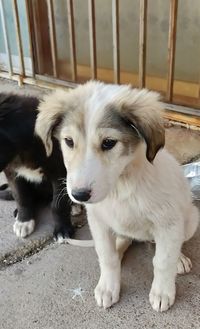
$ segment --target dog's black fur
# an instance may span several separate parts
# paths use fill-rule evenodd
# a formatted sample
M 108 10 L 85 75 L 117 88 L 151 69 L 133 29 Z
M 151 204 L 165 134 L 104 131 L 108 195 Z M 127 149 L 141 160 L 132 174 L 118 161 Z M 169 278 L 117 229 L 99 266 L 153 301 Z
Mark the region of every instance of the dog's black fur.
M 66 178 L 66 171 L 59 145 L 56 139 L 53 140 L 53 151 L 51 156 L 47 158 L 45 149 L 41 140 L 33 134 L 38 111 L 39 100 L 34 97 L 14 95 L 15 94 L 0 94 L 0 171 L 4 171 L 6 175 L 14 197 L 17 203 L 18 215 L 18 221 L 25 222 L 35 218 L 36 212 L 38 205 L 51 201 L 52 212 L 56 223 L 54 232 L 56 236 L 61 235 L 64 237 L 73 235 L 74 230 L 71 221 L 71 203 L 67 195 L 62 193 L 64 187 L 63 182 Z M 30 182 L 27 178 L 17 176 L 15 168 L 25 167 L 31 169 L 41 168 L 43 174 L 43 179 L 41 183 Z

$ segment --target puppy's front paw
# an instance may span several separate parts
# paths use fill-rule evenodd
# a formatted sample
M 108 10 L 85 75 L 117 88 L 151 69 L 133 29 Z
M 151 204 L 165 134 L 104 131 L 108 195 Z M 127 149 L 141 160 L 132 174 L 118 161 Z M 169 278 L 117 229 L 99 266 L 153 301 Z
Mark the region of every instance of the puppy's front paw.
M 120 288 L 120 284 L 119 280 L 108 280 L 100 278 L 99 282 L 96 287 L 94 293 L 95 291 L 95 298 L 98 306 L 100 307 L 104 307 L 104 309 L 111 307 L 114 304 L 118 302 L 119 298 Z
M 149 296 L 150 303 L 152 307 L 155 311 L 160 312 L 166 311 L 174 304 L 175 298 L 175 285 L 169 289 L 158 287 L 157 288 L 152 286 Z
M 66 238 L 71 238 L 73 236 L 74 232 L 75 231 L 73 226 L 71 225 L 58 224 L 55 226 L 54 233 L 54 237 L 57 242 L 62 243 L 64 242 Z
M 13 230 L 14 232 L 17 236 L 18 237 L 24 238 L 28 236 L 34 231 L 35 225 L 35 220 L 33 219 L 30 220 L 25 222 L 22 222 L 17 219 L 16 220 L 13 226 Z
M 82 205 L 78 204 L 72 204 L 71 213 L 72 216 L 79 216 L 82 212 L 83 208 L 82 210 Z

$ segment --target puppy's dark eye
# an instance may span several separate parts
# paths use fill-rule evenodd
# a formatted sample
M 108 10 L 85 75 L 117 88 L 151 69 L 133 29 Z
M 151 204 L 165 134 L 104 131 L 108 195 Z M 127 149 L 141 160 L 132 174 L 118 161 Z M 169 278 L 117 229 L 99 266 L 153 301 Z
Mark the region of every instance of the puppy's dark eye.
M 73 139 L 69 138 L 65 138 L 65 142 L 69 148 L 73 148 L 74 146 L 74 144 Z
M 117 141 L 118 140 L 115 140 L 107 138 L 108 139 L 104 139 L 101 145 L 101 149 L 104 151 L 110 150 L 116 145 Z

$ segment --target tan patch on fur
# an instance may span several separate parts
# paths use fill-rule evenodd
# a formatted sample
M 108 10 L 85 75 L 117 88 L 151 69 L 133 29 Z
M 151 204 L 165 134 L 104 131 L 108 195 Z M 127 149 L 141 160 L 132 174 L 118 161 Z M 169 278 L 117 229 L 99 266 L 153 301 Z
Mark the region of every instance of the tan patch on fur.
M 73 108 L 75 109 L 68 110 L 67 114 L 64 118 L 61 127 L 61 129 L 65 127 L 65 126 L 69 126 L 71 125 L 81 133 L 85 135 L 84 115 L 83 111 L 82 111 L 77 108 Z
M 51 154 L 52 150 L 52 131 L 56 121 L 57 120 L 65 113 L 65 108 L 64 108 L 62 99 L 65 98 L 65 97 L 67 93 L 61 90 L 57 90 L 57 91 L 49 95 L 45 96 L 43 101 L 40 104 L 38 109 L 39 113 L 36 121 L 35 132 L 42 140 L 45 146 L 48 157 Z
M 133 90 L 132 93 L 134 97 L 134 93 L 138 92 L 137 97 L 131 99 L 131 92 L 128 100 L 124 100 L 121 107 L 118 107 L 119 111 L 124 118 L 126 118 L 138 129 L 140 133 L 143 137 L 147 145 L 147 150 L 146 154 L 148 161 L 152 162 L 160 148 L 164 147 L 165 141 L 165 132 L 163 122 L 160 113 L 161 109 L 161 105 L 158 101 L 158 94 L 153 92 L 148 92 L 145 90 Z

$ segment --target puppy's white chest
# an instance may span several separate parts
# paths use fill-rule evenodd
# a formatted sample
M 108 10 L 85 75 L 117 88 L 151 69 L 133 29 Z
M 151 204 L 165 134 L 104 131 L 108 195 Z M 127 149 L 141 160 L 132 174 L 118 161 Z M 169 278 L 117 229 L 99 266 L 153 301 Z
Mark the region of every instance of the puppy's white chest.
M 41 183 L 44 175 L 41 168 L 33 169 L 28 168 L 24 166 L 23 166 L 16 169 L 17 176 L 23 177 L 27 179 L 28 181 L 37 183 Z
M 105 222 L 116 234 L 126 236 L 136 240 L 145 241 L 154 239 L 152 233 L 153 229 L 153 225 L 147 218 L 144 214 L 141 209 L 137 208 L 133 203 L 129 204 L 128 202 L 123 202 L 121 205 L 117 202 L 113 202 L 110 205 L 108 201 L 99 206 L 99 204 L 95 210 L 94 208 L 94 216 L 97 211 L 98 217 L 101 216 L 101 220 Z

